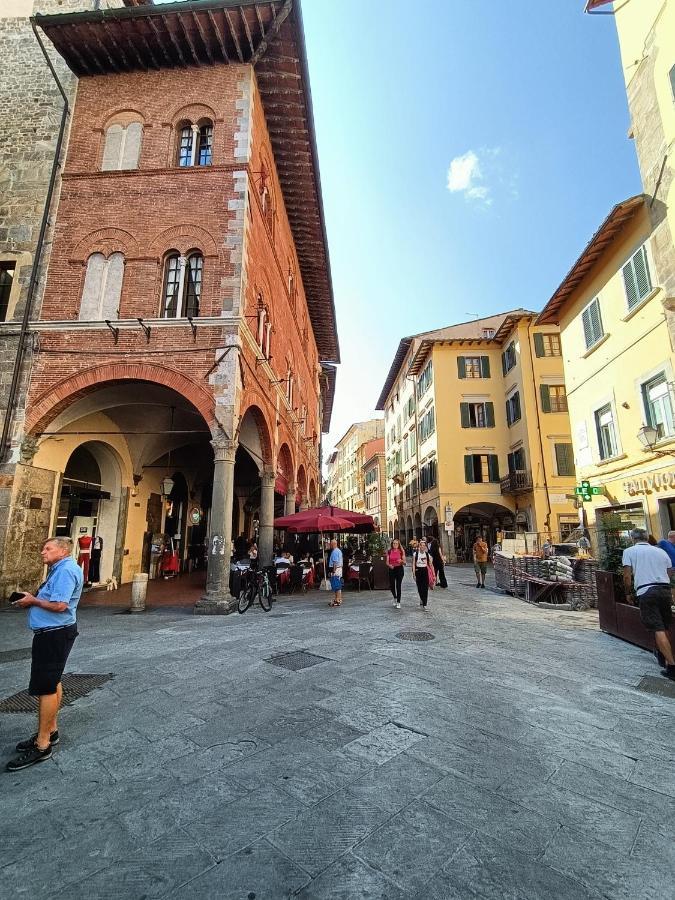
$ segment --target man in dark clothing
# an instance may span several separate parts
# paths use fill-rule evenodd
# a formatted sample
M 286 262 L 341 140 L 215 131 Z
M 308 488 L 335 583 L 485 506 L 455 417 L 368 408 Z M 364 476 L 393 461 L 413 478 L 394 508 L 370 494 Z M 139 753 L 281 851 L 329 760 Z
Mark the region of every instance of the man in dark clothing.
M 437 582 L 442 589 L 447 588 L 447 582 L 444 570 L 444 559 L 438 539 L 430 535 L 428 539 L 428 549 L 431 556 L 436 576 Z

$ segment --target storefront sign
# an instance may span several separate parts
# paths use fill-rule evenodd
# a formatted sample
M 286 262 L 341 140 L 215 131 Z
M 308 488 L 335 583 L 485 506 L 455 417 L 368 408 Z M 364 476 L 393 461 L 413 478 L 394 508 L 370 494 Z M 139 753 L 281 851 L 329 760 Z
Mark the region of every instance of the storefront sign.
M 191 525 L 198 525 L 201 520 L 201 511 L 198 507 L 193 507 L 190 511 L 189 518 Z
M 623 483 L 624 490 L 630 495 L 641 494 L 647 494 L 653 491 L 675 489 L 675 472 L 666 472 L 632 479 Z

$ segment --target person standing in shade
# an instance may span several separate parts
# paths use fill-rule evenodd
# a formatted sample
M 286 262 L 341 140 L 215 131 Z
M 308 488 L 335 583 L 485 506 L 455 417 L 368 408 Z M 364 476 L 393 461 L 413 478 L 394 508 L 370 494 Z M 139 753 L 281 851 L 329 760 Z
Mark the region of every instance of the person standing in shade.
M 328 606 L 335 607 L 342 605 L 342 597 L 343 553 L 339 548 L 336 540 L 331 540 L 330 545 L 331 550 L 328 563 L 331 570 L 331 578 L 330 576 L 331 588 L 334 593 L 334 597 Z
M 427 608 L 429 585 L 434 583 L 435 575 L 432 559 L 428 551 L 427 544 L 424 539 L 420 539 L 417 549 L 413 554 L 412 570 L 416 583 L 420 599 L 420 604 L 425 611 Z
M 482 535 L 478 535 L 472 549 L 475 573 L 477 580 L 476 588 L 485 588 L 485 578 L 487 570 L 487 565 L 489 550 L 488 546 Z
M 250 546 L 248 550 L 248 555 L 250 563 L 250 568 L 252 571 L 258 569 L 258 548 L 256 542 L 252 541 Z
M 628 598 L 635 594 L 640 611 L 640 618 L 646 629 L 653 632 L 656 645 L 665 665 L 662 674 L 675 682 L 675 660 L 667 632 L 672 622 L 671 592 L 670 583 L 674 571 L 669 554 L 661 548 L 648 544 L 648 532 L 641 528 L 634 528 L 630 534 L 634 545 L 624 550 L 622 559 L 624 587 Z
M 437 582 L 442 589 L 447 589 L 447 582 L 444 570 L 445 559 L 441 549 L 439 540 L 431 534 L 428 539 L 428 548 L 431 556 Z
M 387 553 L 387 563 L 389 570 L 389 576 L 390 588 L 396 608 L 401 608 L 401 587 L 404 575 L 405 558 L 405 554 L 398 539 L 394 539 L 391 543 L 389 551 Z
M 61 678 L 70 652 L 77 636 L 76 611 L 83 588 L 83 571 L 72 557 L 73 541 L 67 537 L 54 537 L 45 542 L 41 552 L 42 561 L 49 567 L 46 581 L 40 586 L 35 596 L 25 592 L 12 606 L 28 610 L 28 624 L 33 633 L 32 656 L 29 693 L 38 698 L 38 731 L 30 738 L 15 745 L 18 755 L 7 764 L 7 771 L 14 772 L 46 760 L 52 756 L 52 747 L 59 742 L 57 718 L 62 698 Z

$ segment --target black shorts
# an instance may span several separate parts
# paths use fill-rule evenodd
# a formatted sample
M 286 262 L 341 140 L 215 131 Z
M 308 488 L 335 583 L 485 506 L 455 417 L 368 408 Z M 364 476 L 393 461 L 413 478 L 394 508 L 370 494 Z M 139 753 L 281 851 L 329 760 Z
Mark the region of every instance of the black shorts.
M 29 687 L 29 694 L 33 696 L 51 695 L 55 693 L 62 676 L 68 657 L 78 633 L 76 623 L 66 627 L 37 633 L 33 635 L 31 672 Z
M 669 584 L 662 587 L 651 587 L 643 594 L 638 597 L 641 621 L 648 631 L 667 631 L 673 620 L 671 601 L 671 590 Z

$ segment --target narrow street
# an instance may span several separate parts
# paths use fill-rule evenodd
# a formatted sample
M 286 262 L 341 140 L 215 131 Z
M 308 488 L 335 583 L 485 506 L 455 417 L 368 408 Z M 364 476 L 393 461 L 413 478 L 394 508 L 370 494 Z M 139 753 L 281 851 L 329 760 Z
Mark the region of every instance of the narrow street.
M 598 632 L 596 613 L 546 612 L 492 590 L 476 591 L 469 566 L 452 569 L 448 591 L 434 590 L 429 613 L 421 612 L 408 571 L 399 612 L 384 592 L 346 593 L 343 608 L 329 609 L 324 594 L 280 598 L 268 616 L 257 607 L 243 616 L 194 616 L 189 609 L 159 607 L 135 618 L 115 608 L 82 607 L 79 618 L 80 636 L 66 671 L 113 674 L 112 680 L 62 711 L 61 740 L 51 760 L 1 780 L 5 839 L 0 847 L 0 897 L 114 898 L 125 897 L 220 898 L 463 898 L 662 898 L 675 864 L 675 749 L 674 700 L 637 689 L 644 675 L 664 682 L 651 655 Z M 30 661 L 4 655 L 31 644 L 22 614 L 0 611 L 0 698 L 26 688 Z M 0 714 L 0 745 L 4 761 L 35 726 L 30 714 Z M 317 656 L 297 672 L 269 662 L 270 658 L 300 650 Z M 402 631 L 426 631 L 433 639 L 412 642 L 398 637 Z

